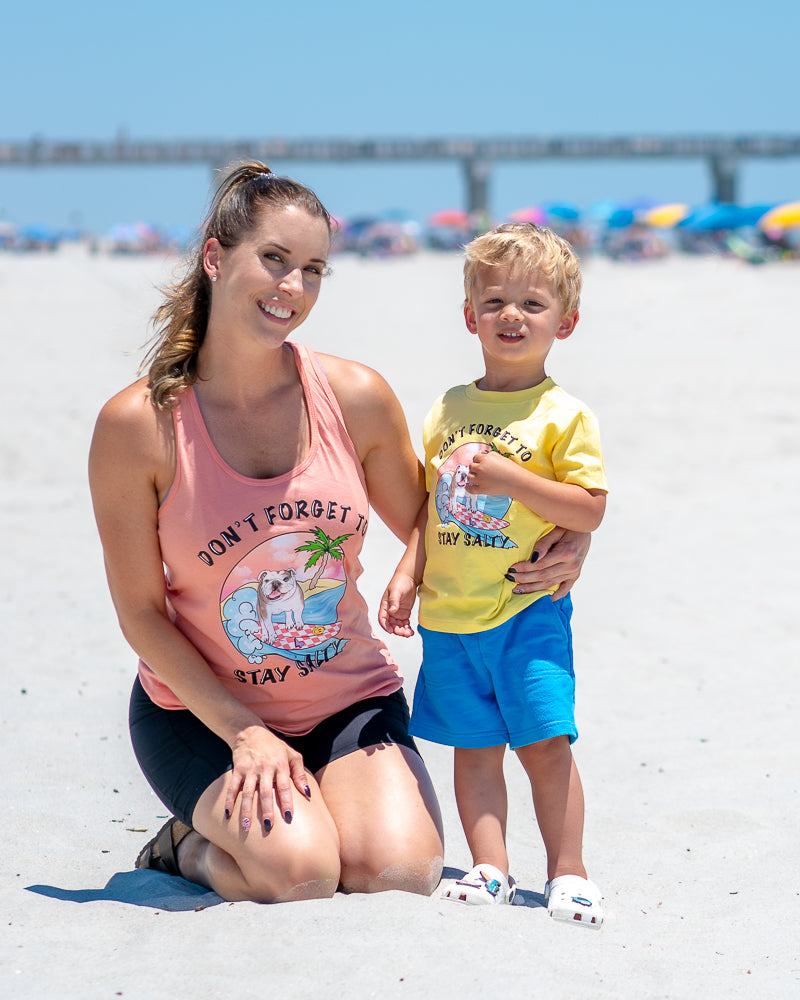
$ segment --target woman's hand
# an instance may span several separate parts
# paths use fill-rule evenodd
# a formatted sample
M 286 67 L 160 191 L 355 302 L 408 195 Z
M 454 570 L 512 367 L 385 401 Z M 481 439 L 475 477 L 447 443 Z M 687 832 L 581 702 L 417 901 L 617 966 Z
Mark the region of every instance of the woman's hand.
M 275 802 L 285 822 L 290 824 L 293 814 L 292 785 L 306 797 L 310 797 L 310 790 L 302 756 L 268 729 L 254 724 L 241 732 L 232 748 L 233 768 L 228 785 L 225 803 L 225 816 L 231 817 L 237 797 L 241 792 L 240 819 L 243 830 L 249 830 L 255 817 L 253 805 L 258 796 L 264 828 L 269 833 L 275 818 Z
M 516 580 L 515 593 L 528 593 L 558 587 L 551 599 L 555 601 L 565 596 L 577 580 L 590 547 L 591 534 L 568 530 L 556 527 L 535 544 L 532 561 L 515 563 L 508 571 Z

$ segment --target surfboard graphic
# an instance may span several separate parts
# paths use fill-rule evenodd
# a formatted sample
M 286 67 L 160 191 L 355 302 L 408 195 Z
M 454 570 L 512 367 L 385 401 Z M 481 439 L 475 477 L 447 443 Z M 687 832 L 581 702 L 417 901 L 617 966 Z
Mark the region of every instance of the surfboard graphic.
M 501 531 L 509 525 L 508 521 L 489 514 L 483 511 L 470 508 L 457 500 L 453 503 L 448 505 L 448 509 L 454 519 L 463 526 L 487 532 Z
M 297 628 L 278 623 L 273 623 L 275 634 L 274 639 L 270 642 L 266 633 L 263 629 L 258 634 L 262 642 L 276 648 L 288 651 L 293 650 L 313 648 L 338 636 L 341 630 L 342 623 L 338 621 L 333 623 L 323 624 L 308 624 Z

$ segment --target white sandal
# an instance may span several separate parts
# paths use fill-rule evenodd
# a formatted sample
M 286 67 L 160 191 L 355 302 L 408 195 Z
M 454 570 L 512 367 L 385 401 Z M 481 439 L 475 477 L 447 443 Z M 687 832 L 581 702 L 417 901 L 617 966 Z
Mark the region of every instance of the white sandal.
M 593 882 L 573 874 L 566 874 L 546 883 L 545 894 L 549 914 L 553 919 L 574 922 L 591 929 L 600 929 L 603 922 L 602 895 L 599 889 Z
M 474 905 L 486 905 L 511 904 L 515 896 L 516 886 L 514 880 L 511 876 L 506 877 L 501 871 L 492 865 L 484 864 L 476 866 L 461 879 L 450 885 L 446 886 L 442 893 L 442 898 Z

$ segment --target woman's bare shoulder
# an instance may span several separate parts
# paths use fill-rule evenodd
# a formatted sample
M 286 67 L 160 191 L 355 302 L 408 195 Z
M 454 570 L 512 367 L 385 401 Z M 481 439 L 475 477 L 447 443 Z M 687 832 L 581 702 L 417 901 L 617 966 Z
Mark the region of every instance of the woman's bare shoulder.
M 344 411 L 351 405 L 357 405 L 361 408 L 367 408 L 371 406 L 383 407 L 396 401 L 395 395 L 386 379 L 374 369 L 359 362 L 317 352 L 317 357 L 333 390 Z
M 129 463 L 139 469 L 145 468 L 160 482 L 170 479 L 174 465 L 174 433 L 171 413 L 157 410 L 152 404 L 146 378 L 142 378 L 118 392 L 106 402 L 99 413 L 95 427 L 91 451 L 91 460 L 116 465 Z
M 148 434 L 160 429 L 166 424 L 172 425 L 171 413 L 158 411 L 152 404 L 146 378 L 141 378 L 118 392 L 109 399 L 101 409 L 97 419 L 97 427 L 111 431 L 118 430 L 128 433 Z

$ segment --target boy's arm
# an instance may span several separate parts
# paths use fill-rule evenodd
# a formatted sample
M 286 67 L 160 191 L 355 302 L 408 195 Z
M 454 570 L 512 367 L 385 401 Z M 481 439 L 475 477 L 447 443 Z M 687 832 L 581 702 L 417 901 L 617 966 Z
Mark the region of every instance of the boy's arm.
M 520 502 L 542 518 L 560 527 L 582 532 L 591 532 L 600 525 L 605 511 L 606 491 L 598 489 L 586 489 L 580 485 L 549 480 L 520 466 L 515 462 L 494 451 L 476 453 L 470 463 L 467 490 L 471 494 L 508 495 Z
M 380 602 L 378 617 L 381 627 L 390 634 L 408 637 L 414 634 L 410 624 L 410 616 L 416 600 L 418 586 L 422 579 L 426 562 L 425 535 L 428 518 L 427 497 L 419 512 L 406 549 Z

